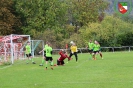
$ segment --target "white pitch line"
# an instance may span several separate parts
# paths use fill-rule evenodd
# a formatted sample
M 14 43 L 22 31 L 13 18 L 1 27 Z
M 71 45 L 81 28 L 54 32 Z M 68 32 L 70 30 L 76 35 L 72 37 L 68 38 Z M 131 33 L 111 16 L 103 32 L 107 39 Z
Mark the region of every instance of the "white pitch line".
M 104 82 L 62 82 L 60 83 L 67 84 L 87 84 L 100 83 L 108 83 L 106 82 L 115 83 L 126 83 L 124 82 L 129 83 L 133 83 L 133 81 L 108 81 Z
M 77 66 L 76 65 L 77 68 L 86 62 L 88 61 L 86 60 L 84 61 Z
M 5 67 L 1 68 L 0 69 L 5 69 L 12 66 L 12 64 L 8 66 L 3 66 Z M 14 65 L 24 63 L 22 62 L 19 63 L 17 63 Z
M 1 69 L 3 69 L 13 66 L 11 65 L 7 66 L 6 66 L 2 68 L 0 68 Z

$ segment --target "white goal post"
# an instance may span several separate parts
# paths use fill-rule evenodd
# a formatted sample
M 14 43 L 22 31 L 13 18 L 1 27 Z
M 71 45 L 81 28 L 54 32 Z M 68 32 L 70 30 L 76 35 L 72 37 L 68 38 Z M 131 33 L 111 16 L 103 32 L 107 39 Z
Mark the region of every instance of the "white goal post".
M 37 47 L 40 46 L 42 50 L 44 47 L 44 41 L 42 40 L 31 40 L 31 39 L 30 35 L 24 35 L 12 34 L 10 35 L 4 36 L 0 36 L 0 62 L 11 62 L 11 64 L 14 64 L 14 60 L 18 60 L 18 59 L 22 60 L 26 58 L 25 51 L 25 46 L 26 46 L 28 42 L 32 42 L 30 43 L 31 45 L 31 53 L 34 58 L 34 54 L 35 52 Z M 44 56 L 44 52 L 42 52 L 43 57 Z
M 31 53 L 34 59 L 34 57 L 35 51 L 39 44 L 41 44 L 41 49 L 44 49 L 44 41 L 42 40 L 31 40 Z M 44 52 L 42 52 L 43 57 L 44 56 Z
M 4 63 L 5 61 L 9 61 L 10 60 L 13 65 L 15 59 L 18 59 L 23 58 L 24 54 L 24 49 L 23 51 L 24 44 L 28 41 L 30 41 L 30 35 L 22 35 L 13 34 L 5 36 L 0 36 L 0 57 L 2 57 L 1 60 L 3 59 Z

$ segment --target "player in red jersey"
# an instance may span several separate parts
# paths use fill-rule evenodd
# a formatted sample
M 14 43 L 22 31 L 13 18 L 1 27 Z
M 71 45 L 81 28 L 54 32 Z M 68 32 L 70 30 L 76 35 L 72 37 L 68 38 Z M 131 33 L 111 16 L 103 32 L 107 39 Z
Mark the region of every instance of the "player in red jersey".
M 70 60 L 72 59 L 68 56 L 66 51 L 62 49 L 61 51 L 60 49 L 60 53 L 59 51 L 60 56 L 57 60 L 57 65 L 64 65 L 65 64 L 64 61 L 67 57 L 69 61 Z M 56 65 L 55 64 L 55 66 L 56 66 Z

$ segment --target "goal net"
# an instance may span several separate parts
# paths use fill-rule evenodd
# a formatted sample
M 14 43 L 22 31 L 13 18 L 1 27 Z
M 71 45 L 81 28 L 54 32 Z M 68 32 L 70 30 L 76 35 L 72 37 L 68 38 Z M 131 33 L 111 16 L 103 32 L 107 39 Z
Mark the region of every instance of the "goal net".
M 13 65 L 14 61 L 14 60 L 23 59 L 24 59 L 25 55 L 24 52 L 24 48 L 27 42 L 30 41 L 30 35 L 22 35 L 10 34 L 12 35 L 2 36 L 0 38 L 0 60 L 1 64 L 3 62 L 11 62 Z

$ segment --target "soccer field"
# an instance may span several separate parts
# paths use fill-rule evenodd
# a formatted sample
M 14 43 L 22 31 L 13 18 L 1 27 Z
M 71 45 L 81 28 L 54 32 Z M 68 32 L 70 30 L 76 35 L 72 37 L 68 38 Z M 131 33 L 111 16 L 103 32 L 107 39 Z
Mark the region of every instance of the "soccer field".
M 25 60 L 21 61 L 17 61 L 14 65 L 4 66 L 0 66 L 0 88 L 133 88 L 133 52 L 118 52 L 112 53 L 113 52 L 108 53 L 103 53 L 104 60 L 99 57 L 101 56 L 97 56 L 97 60 L 88 60 L 89 54 L 78 54 L 79 59 L 78 63 L 76 63 L 74 55 L 73 58 L 70 62 L 65 64 L 65 66 L 55 66 L 53 71 L 48 66 L 48 70 L 44 70 L 45 66 L 39 66 L 39 65 L 41 62 L 42 58 L 35 58 L 35 60 L 37 64 L 26 64 L 26 62 Z M 57 58 L 60 56 L 58 55 L 53 55 L 54 63 L 55 65 Z M 65 63 L 67 60 L 66 58 Z

